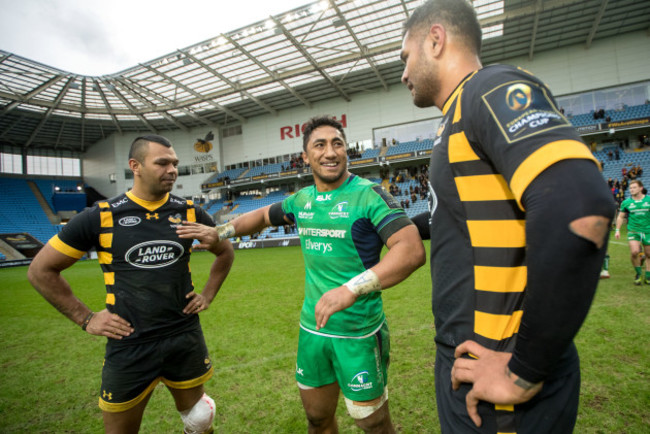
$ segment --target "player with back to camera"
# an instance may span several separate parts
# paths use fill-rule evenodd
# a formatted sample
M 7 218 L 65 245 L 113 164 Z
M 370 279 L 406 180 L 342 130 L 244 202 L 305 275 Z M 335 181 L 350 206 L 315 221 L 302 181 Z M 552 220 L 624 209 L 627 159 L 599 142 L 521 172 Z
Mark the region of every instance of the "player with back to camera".
M 620 240 L 620 230 L 623 225 L 627 223 L 627 236 L 632 264 L 635 270 L 634 285 L 640 285 L 643 283 L 650 284 L 650 260 L 646 259 L 650 256 L 650 198 L 645 194 L 643 184 L 640 180 L 631 180 L 628 187 L 630 193 L 630 197 L 626 198 L 621 204 L 619 213 L 616 220 L 615 238 Z M 644 273 L 642 256 L 646 256 Z
M 597 286 L 615 205 L 593 155 L 560 111 L 545 83 L 524 70 L 506 65 L 482 66 L 480 59 L 482 31 L 472 4 L 463 0 L 430 0 L 414 10 L 404 26 L 401 58 L 405 65 L 402 80 L 412 94 L 414 106 L 440 108 L 442 116 L 433 145 L 429 168 L 430 212 L 414 217 L 423 239 L 431 238 L 432 303 L 436 333 L 435 385 L 438 413 L 443 433 L 572 433 L 577 414 L 580 383 L 579 359 L 573 340 L 586 316 Z
M 386 433 L 394 432 L 388 408 L 387 373 L 390 341 L 380 291 L 400 283 L 425 262 L 425 252 L 417 230 L 395 199 L 380 186 L 348 172 L 345 133 L 340 123 L 330 117 L 316 117 L 307 122 L 303 135 L 303 159 L 312 169 L 314 184 L 297 192 L 280 202 L 245 214 L 214 230 L 189 224 L 177 229 L 181 237 L 219 240 L 255 233 L 266 227 L 297 223 L 305 266 L 305 297 L 300 317 L 300 331 L 295 375 L 306 414 L 310 433 L 330 433 L 338 431 L 335 415 L 339 394 L 343 392 L 348 411 L 360 428 L 367 432 Z M 385 244 L 389 251 L 380 259 L 380 254 Z
M 211 432 L 215 409 L 214 401 L 205 393 L 203 384 L 211 378 L 213 370 L 197 313 L 208 308 L 227 276 L 234 258 L 232 245 L 227 241 L 212 244 L 209 249 L 216 257 L 202 293 L 194 291 L 189 265 L 192 239 L 180 239 L 175 232 L 182 221 L 193 221 L 198 226 L 212 229 L 214 223 L 208 214 L 190 201 L 170 194 L 177 177 L 178 158 L 170 142 L 162 136 L 149 135 L 134 139 L 129 154 L 129 165 L 134 175 L 133 190 L 116 197 L 98 202 L 74 217 L 35 257 L 28 271 L 29 280 L 42 296 L 62 313 L 89 334 L 107 337 L 99 405 L 103 412 L 106 433 L 138 433 L 144 410 L 156 385 L 161 380 L 171 393 L 184 425 L 184 432 L 189 434 Z M 75 296 L 61 272 L 71 266 L 93 247 L 97 250 L 107 292 L 105 309 L 95 313 Z

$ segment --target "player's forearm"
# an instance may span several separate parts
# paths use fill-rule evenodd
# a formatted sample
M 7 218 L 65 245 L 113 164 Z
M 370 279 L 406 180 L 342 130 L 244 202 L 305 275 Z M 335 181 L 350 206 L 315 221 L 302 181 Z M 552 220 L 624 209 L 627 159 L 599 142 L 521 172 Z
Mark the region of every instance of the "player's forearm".
M 208 302 L 212 302 L 212 301 L 222 286 L 229 273 L 234 260 L 234 251 L 232 245 L 227 239 L 221 242 L 217 251 L 213 251 L 216 257 L 211 267 L 208 279 L 203 289 L 202 294 Z
M 233 236 L 238 236 L 251 235 L 261 231 L 270 225 L 268 218 L 268 210 L 270 206 L 269 206 L 251 211 L 240 216 L 228 223 L 232 225 L 234 232 Z
M 549 375 L 576 335 L 587 314 L 599 280 L 599 274 L 607 247 L 606 242 L 608 230 L 615 208 L 610 194 L 602 183 L 602 178 L 595 168 L 586 167 L 582 164 L 562 162 L 551 167 L 532 183 L 522 199 L 527 211 L 526 228 L 527 252 L 527 286 L 522 318 L 514 351 L 509 367 L 513 373 L 532 383 L 542 381 Z M 574 173 L 581 173 L 581 183 L 571 181 Z
M 30 267 L 28 274 L 28 279 L 32 285 L 48 302 L 69 319 L 79 325 L 82 325 L 85 319 L 91 311 L 85 304 L 74 295 L 67 281 L 57 271 L 35 270 Z
M 385 289 L 395 285 L 403 281 L 426 262 L 426 253 L 417 229 L 413 224 L 400 229 L 395 235 L 396 241 L 391 244 L 388 251 L 377 265 L 372 268 L 379 278 L 382 288 Z

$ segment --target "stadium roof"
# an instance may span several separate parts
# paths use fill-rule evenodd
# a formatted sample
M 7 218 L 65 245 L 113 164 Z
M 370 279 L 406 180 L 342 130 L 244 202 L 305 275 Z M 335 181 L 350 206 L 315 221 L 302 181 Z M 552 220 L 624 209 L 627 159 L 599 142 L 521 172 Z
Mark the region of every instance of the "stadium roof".
M 245 123 L 251 118 L 298 106 L 311 107 L 315 102 L 335 98 L 349 102 L 357 93 L 385 89 L 399 81 L 404 67 L 399 60 L 402 24 L 421 0 L 325 0 L 318 1 L 196 44 L 115 74 L 99 76 L 85 76 L 64 71 L 0 50 L 0 144 L 30 148 L 48 148 L 81 151 L 113 133 L 158 132 Z M 474 0 L 484 33 L 483 63 L 488 64 L 519 56 L 534 58 L 536 53 L 576 44 L 584 44 L 587 49 L 596 40 L 650 28 L 650 1 L 631 0 Z

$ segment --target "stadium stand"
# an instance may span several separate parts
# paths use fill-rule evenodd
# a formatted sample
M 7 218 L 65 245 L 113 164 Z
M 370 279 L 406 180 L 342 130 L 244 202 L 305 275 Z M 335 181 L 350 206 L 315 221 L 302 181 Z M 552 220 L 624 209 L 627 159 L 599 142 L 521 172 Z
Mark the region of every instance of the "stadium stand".
M 0 190 L 3 192 L 0 196 L 0 233 L 8 233 L 27 232 L 40 241 L 45 243 L 54 235 L 58 232 L 59 226 L 51 223 L 44 211 L 29 187 L 26 180 L 22 179 L 6 178 L 0 178 Z

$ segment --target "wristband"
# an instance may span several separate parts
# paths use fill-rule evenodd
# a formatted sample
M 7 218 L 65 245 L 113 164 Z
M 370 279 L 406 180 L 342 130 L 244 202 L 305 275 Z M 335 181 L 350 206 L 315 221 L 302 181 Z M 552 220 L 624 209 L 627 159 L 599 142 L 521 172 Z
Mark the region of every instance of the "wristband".
M 87 316 L 81 326 L 82 331 L 86 331 L 86 329 L 91 319 L 94 317 L 95 313 L 91 311 Z
M 369 269 L 365 271 L 354 277 L 344 284 L 344 286 L 357 296 L 367 294 L 371 292 L 377 291 L 381 290 L 381 285 L 378 277 L 374 271 Z
M 224 223 L 226 224 L 216 226 L 215 228 L 217 232 L 220 241 L 226 239 L 233 237 L 235 234 L 235 229 L 232 223 Z

